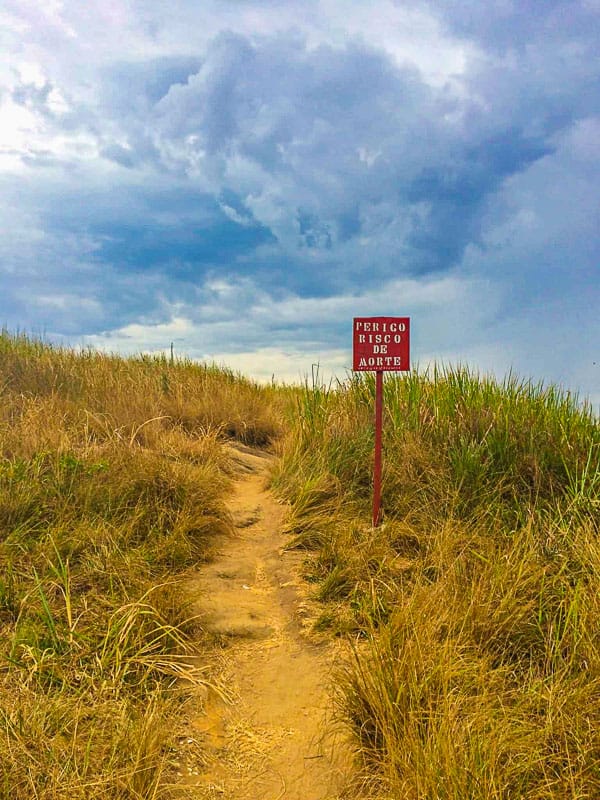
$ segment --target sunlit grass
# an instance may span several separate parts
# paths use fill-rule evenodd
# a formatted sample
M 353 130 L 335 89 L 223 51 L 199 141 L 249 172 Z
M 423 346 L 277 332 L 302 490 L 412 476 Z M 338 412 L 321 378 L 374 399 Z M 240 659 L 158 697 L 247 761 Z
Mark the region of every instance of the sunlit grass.
M 111 798 L 126 799 L 179 797 L 182 789 L 171 785 L 170 746 L 186 686 L 211 679 L 198 652 L 198 622 L 190 617 L 182 581 L 186 571 L 209 557 L 215 535 L 231 528 L 225 501 L 233 469 L 223 441 L 234 438 L 247 444 L 280 446 L 281 462 L 272 483 L 292 503 L 286 523 L 290 546 L 307 550 L 307 573 L 322 611 L 314 625 L 327 633 L 349 637 L 353 654 L 338 673 L 340 711 L 353 732 L 373 789 L 374 775 L 382 798 L 591 799 L 600 796 L 600 434 L 598 418 L 568 394 L 510 376 L 502 383 L 457 367 L 385 380 L 383 526 L 370 527 L 374 381 L 368 374 L 324 387 L 317 379 L 301 388 L 260 387 L 225 370 L 170 358 L 130 358 L 52 348 L 26 337 L 3 334 L 0 347 L 0 798 Z
M 231 463 L 222 443 L 232 437 L 248 443 L 269 443 L 281 430 L 281 406 L 272 387 L 261 388 L 226 371 L 182 361 L 142 357 L 130 359 L 53 348 L 23 336 L 4 335 L 0 336 L 0 683 L 0 797 L 8 800 L 102 798 L 116 800 L 181 796 L 181 790 L 171 786 L 170 748 L 185 688 L 209 679 L 198 652 L 198 622 L 191 618 L 182 582 L 186 570 L 209 557 L 215 535 L 232 528 L 224 498 L 230 485 Z
M 312 553 L 307 570 L 323 609 L 316 627 L 352 637 L 354 657 L 339 671 L 339 708 L 353 731 L 368 770 L 379 776 L 381 796 L 452 800 L 500 798 L 591 798 L 600 796 L 600 641 L 598 588 L 600 575 L 600 425 L 590 410 L 556 389 L 509 378 L 500 383 L 457 367 L 385 380 L 383 525 L 374 531 L 370 524 L 374 382 L 371 376 L 358 376 L 341 385 L 306 385 L 298 395 L 297 415 L 283 446 L 280 470 L 273 480 L 278 490 L 291 501 L 290 544 Z

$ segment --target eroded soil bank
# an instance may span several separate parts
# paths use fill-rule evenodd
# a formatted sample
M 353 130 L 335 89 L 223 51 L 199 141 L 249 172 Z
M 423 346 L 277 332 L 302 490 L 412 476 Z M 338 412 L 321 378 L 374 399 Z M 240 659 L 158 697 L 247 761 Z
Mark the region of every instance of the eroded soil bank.
M 285 510 L 265 487 L 269 463 L 268 455 L 243 448 L 234 452 L 241 472 L 229 502 L 236 526 L 236 536 L 222 540 L 216 559 L 202 569 L 189 587 L 197 598 L 196 609 L 207 631 L 220 643 L 223 679 L 231 694 L 227 700 L 210 690 L 196 713 L 191 713 L 186 723 L 186 737 L 182 738 L 181 776 L 197 798 L 226 798 L 233 800 L 334 800 L 341 797 L 352 771 L 352 756 L 343 734 L 333 722 L 331 670 L 339 654 L 339 644 L 312 641 L 301 623 L 306 609 L 306 586 L 299 574 L 301 554 L 283 550 L 287 539 L 281 531 Z M 199 759 L 185 758 L 186 744 L 190 755 L 197 749 Z

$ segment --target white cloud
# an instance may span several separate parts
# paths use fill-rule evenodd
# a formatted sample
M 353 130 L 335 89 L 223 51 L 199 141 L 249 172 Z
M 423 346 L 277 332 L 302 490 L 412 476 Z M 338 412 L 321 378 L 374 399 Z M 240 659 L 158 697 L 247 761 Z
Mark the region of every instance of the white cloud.
M 164 352 L 175 342 L 179 351 L 203 360 L 223 362 L 235 368 L 243 362 L 246 373 L 259 379 L 275 374 L 278 379 L 288 379 L 310 370 L 313 363 L 320 363 L 327 375 L 336 374 L 342 378 L 350 363 L 352 317 L 386 313 L 399 316 L 412 315 L 415 359 L 419 359 L 419 351 L 435 345 L 440 357 L 468 335 L 478 341 L 484 321 L 482 298 L 486 297 L 486 311 L 491 311 L 495 288 L 487 283 L 455 277 L 445 277 L 428 281 L 395 280 L 377 288 L 354 294 L 319 298 L 304 298 L 291 294 L 277 298 L 247 280 L 234 285 L 223 281 L 208 282 L 196 303 L 181 303 L 173 307 L 168 321 L 146 324 L 134 323 L 119 329 L 85 337 L 85 343 L 105 349 L 132 353 L 142 351 Z

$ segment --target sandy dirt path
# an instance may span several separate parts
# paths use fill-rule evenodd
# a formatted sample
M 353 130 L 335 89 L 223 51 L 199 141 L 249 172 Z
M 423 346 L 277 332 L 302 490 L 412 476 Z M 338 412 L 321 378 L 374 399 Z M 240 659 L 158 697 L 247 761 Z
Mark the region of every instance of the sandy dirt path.
M 188 720 L 188 741 L 203 753 L 203 763 L 186 776 L 186 782 L 197 798 L 224 798 L 231 800 L 329 800 L 340 799 L 351 774 L 351 754 L 342 734 L 332 722 L 331 670 L 338 654 L 337 644 L 312 642 L 301 624 L 306 586 L 298 574 L 303 555 L 285 550 L 286 537 L 280 532 L 285 510 L 265 487 L 270 457 L 248 449 L 232 451 L 242 473 L 228 502 L 236 525 L 236 537 L 224 539 L 215 560 L 201 569 L 191 588 L 198 594 L 197 608 L 206 628 L 222 645 L 223 678 L 231 693 L 228 703 L 210 690 L 199 713 Z

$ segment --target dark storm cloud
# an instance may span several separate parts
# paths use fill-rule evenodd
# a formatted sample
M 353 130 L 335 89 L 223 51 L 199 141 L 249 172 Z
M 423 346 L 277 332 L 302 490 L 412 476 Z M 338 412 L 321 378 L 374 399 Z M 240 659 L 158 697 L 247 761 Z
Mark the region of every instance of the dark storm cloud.
M 401 255 L 408 273 L 448 269 L 459 263 L 467 243 L 478 236 L 479 217 L 487 199 L 508 176 L 521 171 L 552 150 L 550 138 L 557 126 L 546 124 L 544 108 L 524 114 L 517 103 L 502 115 L 487 114 L 483 123 L 476 103 L 427 86 L 415 70 L 400 69 L 385 55 L 356 42 L 343 48 L 321 47 L 310 51 L 298 36 L 254 43 L 241 36 L 223 35 L 211 44 L 201 70 L 170 89 L 157 105 L 158 149 L 168 144 L 167 158 L 173 167 L 203 169 L 217 187 L 234 192 L 263 225 L 269 228 L 286 251 L 330 251 L 341 244 L 364 236 L 387 246 L 383 266 L 371 270 L 365 279 L 380 280 L 386 276 L 385 261 Z M 338 288 L 356 275 L 339 262 L 336 275 Z M 453 121 L 453 114 L 470 119 L 470 129 Z
M 460 263 L 467 244 L 481 240 L 481 218 L 489 199 L 507 179 L 553 151 L 552 135 L 573 118 L 574 109 L 555 106 L 535 84 L 527 84 L 527 98 L 505 86 L 510 76 L 496 76 L 481 66 L 473 78 L 479 98 L 428 85 L 414 68 L 398 68 L 386 54 L 356 40 L 341 47 L 322 45 L 311 49 L 301 35 L 254 38 L 227 33 L 215 37 L 201 58 L 163 58 L 135 63 L 121 62 L 101 71 L 98 106 L 81 110 L 82 130 L 95 134 L 100 156 L 124 168 L 149 170 L 189 184 L 168 194 L 171 214 L 189 218 L 196 192 L 219 203 L 232 219 L 212 218 L 213 231 L 187 224 L 161 224 L 162 196 L 147 185 L 126 209 L 116 201 L 117 214 L 103 216 L 104 198 L 86 193 L 87 214 L 72 208 L 67 216 L 70 231 L 96 236 L 101 243 L 95 259 L 105 259 L 119 269 L 168 269 L 202 277 L 208 269 L 227 263 L 231 272 L 252 270 L 251 251 L 276 241 L 289 267 L 290 286 L 313 293 L 315 284 L 308 273 L 319 272 L 321 291 L 344 290 L 360 275 L 369 284 L 391 277 L 399 267 L 409 275 L 451 269 Z M 257 254 L 261 274 L 268 278 L 278 259 Z M 64 202 L 57 213 L 48 213 L 48 225 L 60 228 Z M 381 252 L 377 262 L 358 244 L 362 239 Z M 48 89 L 37 90 L 41 103 Z M 244 253 L 246 269 L 236 259 Z M 29 153 L 27 158 L 51 158 Z

